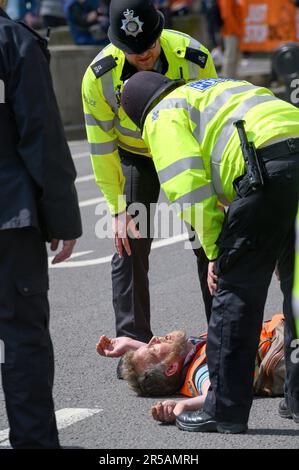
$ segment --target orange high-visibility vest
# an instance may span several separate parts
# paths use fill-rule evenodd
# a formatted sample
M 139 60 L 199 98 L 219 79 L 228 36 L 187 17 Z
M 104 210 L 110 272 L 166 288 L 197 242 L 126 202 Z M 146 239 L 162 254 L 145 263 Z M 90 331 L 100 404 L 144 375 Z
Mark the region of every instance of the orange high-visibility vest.
M 197 351 L 188 369 L 184 383 L 179 392 L 181 394 L 188 397 L 194 397 L 199 395 L 198 391 L 195 385 L 195 376 L 199 368 L 207 362 L 206 347 L 207 333 L 205 333 L 200 336 L 203 340 L 201 345 Z M 275 333 L 275 329 L 281 320 L 284 320 L 284 314 L 275 314 L 272 319 L 264 322 L 261 330 L 259 346 L 256 357 L 254 375 L 257 376 L 259 369 L 259 367 L 268 350 L 271 345 L 273 336 Z

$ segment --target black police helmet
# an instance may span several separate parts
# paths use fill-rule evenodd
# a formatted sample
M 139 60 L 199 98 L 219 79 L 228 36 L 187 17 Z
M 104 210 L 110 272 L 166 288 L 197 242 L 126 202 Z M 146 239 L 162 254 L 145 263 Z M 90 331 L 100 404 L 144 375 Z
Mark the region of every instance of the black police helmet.
M 110 26 L 108 30 L 108 36 L 111 42 L 120 49 L 127 53 L 140 54 L 144 52 L 153 45 L 160 35 L 164 27 L 164 17 L 162 13 L 157 10 L 151 0 L 112 0 L 110 4 Z
M 278 47 L 274 52 L 272 57 L 272 61 L 276 74 L 287 79 L 297 78 L 299 71 L 299 44 L 290 42 L 291 43 L 284 44 Z
M 158 73 L 150 71 L 142 71 L 133 75 L 126 83 L 121 98 L 121 103 L 126 113 L 135 124 L 141 129 L 142 129 L 144 122 L 149 111 L 153 108 L 156 103 L 160 101 L 165 94 L 165 92 L 169 92 L 173 89 L 183 84 L 184 80 L 172 80 Z

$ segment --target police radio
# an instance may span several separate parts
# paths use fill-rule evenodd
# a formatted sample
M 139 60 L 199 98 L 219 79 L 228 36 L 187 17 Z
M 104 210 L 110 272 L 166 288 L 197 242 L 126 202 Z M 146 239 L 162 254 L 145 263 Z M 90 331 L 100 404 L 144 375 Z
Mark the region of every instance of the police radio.
M 253 142 L 249 142 L 246 133 L 244 125 L 246 121 L 242 120 L 239 120 L 233 123 L 237 129 L 241 145 L 242 154 L 245 161 L 245 164 L 250 186 L 253 190 L 256 190 L 264 185 L 264 181 L 260 163 L 256 150 L 255 146 Z

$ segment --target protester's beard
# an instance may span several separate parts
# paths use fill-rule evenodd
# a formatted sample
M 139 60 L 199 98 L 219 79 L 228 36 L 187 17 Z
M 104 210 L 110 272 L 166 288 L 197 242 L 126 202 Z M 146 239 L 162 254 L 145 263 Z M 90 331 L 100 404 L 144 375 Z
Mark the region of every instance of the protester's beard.
M 179 357 L 180 357 L 184 358 L 186 355 L 188 351 L 187 350 L 187 344 L 186 333 L 183 331 L 179 331 L 172 343 L 172 349 L 165 360 L 166 364 Z

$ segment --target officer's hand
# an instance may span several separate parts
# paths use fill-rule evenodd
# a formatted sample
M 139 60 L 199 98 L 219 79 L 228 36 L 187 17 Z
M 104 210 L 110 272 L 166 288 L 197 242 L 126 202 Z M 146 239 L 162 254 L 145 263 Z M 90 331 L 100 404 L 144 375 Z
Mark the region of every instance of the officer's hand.
M 207 281 L 209 290 L 211 295 L 213 295 L 214 292 L 217 288 L 218 277 L 217 276 L 214 271 L 215 271 L 215 261 L 210 261 L 208 267 L 208 274 Z
M 130 229 L 131 234 L 134 238 L 138 239 L 140 238 L 140 234 L 136 227 L 136 226 L 131 216 L 125 212 L 117 215 L 112 218 L 112 228 L 114 235 L 115 243 L 115 247 L 119 257 L 123 257 L 123 246 L 129 257 L 131 255 L 131 251 L 128 236 L 128 232 Z
M 52 264 L 56 264 L 61 262 L 65 260 L 70 257 L 73 251 L 74 247 L 76 243 L 76 240 L 64 240 L 63 243 L 63 247 L 61 251 L 56 255 L 52 261 Z M 56 239 L 52 239 L 51 244 L 51 250 L 55 252 L 58 248 L 60 241 L 61 240 Z

